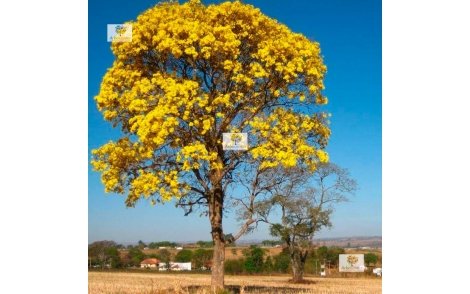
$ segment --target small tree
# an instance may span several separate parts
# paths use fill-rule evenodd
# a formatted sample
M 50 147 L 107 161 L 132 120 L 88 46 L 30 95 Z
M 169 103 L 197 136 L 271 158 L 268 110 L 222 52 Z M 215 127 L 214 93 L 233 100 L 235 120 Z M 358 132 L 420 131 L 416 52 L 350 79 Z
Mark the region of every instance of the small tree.
M 212 258 L 212 250 L 198 249 L 196 250 L 195 250 L 193 254 L 192 261 L 194 265 L 194 268 L 199 269 L 203 267 L 208 268 L 210 264 L 210 262 Z
M 115 266 L 119 264 L 119 255 L 116 246 L 117 244 L 113 241 L 109 241 L 106 240 L 102 241 L 98 241 L 94 242 L 88 246 L 88 256 L 92 264 L 99 265 L 102 269 L 106 266 Z
M 245 259 L 245 264 L 244 262 L 246 272 L 251 273 L 258 273 L 262 271 L 263 270 L 264 260 L 265 251 L 261 248 L 257 246 L 253 245 L 250 248 L 244 251 Z
M 322 263 L 324 262 L 328 262 L 329 264 L 333 266 L 337 266 L 339 261 L 339 255 L 345 253 L 345 249 L 338 247 L 332 247 L 322 246 L 311 252 L 312 257 Z
M 157 256 L 160 261 L 166 265 L 167 270 L 170 270 L 171 252 L 166 249 L 162 249 L 158 251 Z
M 274 257 L 274 270 L 279 273 L 287 273 L 289 269 L 290 261 L 290 257 L 287 247 L 286 250 L 284 250 L 280 253 Z
M 271 235 L 278 237 L 285 242 L 289 250 L 292 265 L 293 277 L 293 282 L 301 282 L 303 278 L 305 262 L 310 251 L 313 237 L 323 228 L 331 227 L 330 217 L 333 211 L 333 205 L 340 202 L 347 200 L 346 195 L 354 192 L 356 188 L 356 182 L 350 178 L 347 170 L 341 168 L 333 164 L 320 164 L 312 177 L 301 170 L 289 170 L 284 172 L 288 174 L 288 180 L 275 187 L 274 197 L 272 199 L 272 204 L 281 208 L 282 216 L 281 223 L 271 223 Z
M 245 267 L 245 263 L 243 259 L 241 257 L 240 259 L 236 259 L 228 260 L 225 262 L 225 271 L 230 274 L 240 274 L 244 272 Z
M 191 261 L 193 256 L 193 252 L 191 250 L 183 249 L 177 253 L 175 257 L 175 261 L 180 262 L 189 262 Z
M 107 261 L 107 265 L 111 268 L 118 268 L 122 266 L 121 260 L 118 249 L 117 248 L 113 246 L 114 247 L 110 247 L 106 248 L 106 254 L 108 258 Z
M 141 250 L 145 248 L 146 247 L 148 246 L 141 240 L 139 240 L 138 243 L 139 250 L 140 248 Z
M 364 255 L 364 261 L 367 266 L 374 265 L 378 262 L 378 256 L 376 254 L 372 253 L 368 253 Z
M 274 266 L 273 261 L 271 257 L 272 256 L 267 256 L 267 257 L 264 263 L 263 270 L 263 271 L 267 273 L 271 273 L 274 269 Z
M 127 256 L 129 261 L 132 266 L 139 266 L 141 261 L 145 259 L 145 256 L 143 252 L 137 247 L 134 247 L 130 248 L 127 254 Z

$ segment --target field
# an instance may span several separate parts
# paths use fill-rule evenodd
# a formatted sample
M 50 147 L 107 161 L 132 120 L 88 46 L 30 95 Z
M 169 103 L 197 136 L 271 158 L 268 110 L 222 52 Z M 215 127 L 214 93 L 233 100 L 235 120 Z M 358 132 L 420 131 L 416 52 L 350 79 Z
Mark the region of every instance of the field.
M 140 293 L 152 294 L 175 293 L 193 293 L 198 294 L 209 293 L 210 275 L 198 274 L 176 274 L 142 273 L 110 272 L 92 272 L 88 273 L 88 283 L 89 293 L 93 294 L 112 293 L 120 294 L 129 293 L 135 294 Z M 226 275 L 225 280 L 227 288 L 231 289 L 231 293 L 282 293 L 289 294 L 293 293 L 350 294 L 369 294 L 382 292 L 382 282 L 380 278 L 371 277 L 357 278 L 327 278 L 309 277 L 310 284 L 295 285 L 288 283 L 289 275 L 277 276 L 232 276 Z

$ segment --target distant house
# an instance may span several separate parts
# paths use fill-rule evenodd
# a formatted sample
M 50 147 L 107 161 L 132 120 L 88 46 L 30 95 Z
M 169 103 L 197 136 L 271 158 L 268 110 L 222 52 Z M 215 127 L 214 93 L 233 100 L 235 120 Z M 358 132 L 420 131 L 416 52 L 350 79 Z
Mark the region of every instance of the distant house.
M 212 266 L 212 260 L 209 260 L 205 262 L 201 269 L 204 270 L 211 270 Z
M 182 250 L 184 248 L 182 247 L 175 247 L 176 250 Z
M 148 259 L 144 259 L 140 264 L 141 268 L 157 268 L 160 263 L 160 261 L 158 259 L 154 258 L 146 258 Z

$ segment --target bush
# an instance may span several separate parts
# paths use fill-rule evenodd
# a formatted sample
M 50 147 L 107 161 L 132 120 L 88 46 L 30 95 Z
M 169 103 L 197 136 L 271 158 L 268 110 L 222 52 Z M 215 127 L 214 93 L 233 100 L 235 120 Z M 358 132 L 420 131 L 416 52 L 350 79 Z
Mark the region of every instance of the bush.
M 271 256 L 268 256 L 265 261 L 264 263 L 263 270 L 266 273 L 272 273 L 274 270 L 274 265 Z
M 192 260 L 193 252 L 190 250 L 185 249 L 178 252 L 175 257 L 175 261 L 180 262 L 189 262 Z
M 127 254 L 126 260 L 128 260 L 130 265 L 135 266 L 140 266 L 140 262 L 145 259 L 145 256 L 143 252 L 139 249 L 135 247 L 131 249 L 130 249 Z
M 192 262 L 195 270 L 196 269 L 202 269 L 200 268 L 205 267 L 207 268 L 210 263 L 212 259 L 213 252 L 212 250 L 198 249 L 193 252 L 192 257 Z
M 245 266 L 245 271 L 249 273 L 258 273 L 262 271 L 263 270 L 264 260 L 265 251 L 261 248 L 257 246 L 253 245 L 243 253 L 246 255 L 244 266 Z
M 171 260 L 171 256 L 172 258 L 170 251 L 169 251 L 166 249 L 160 249 L 157 254 L 157 258 L 161 263 L 166 264 L 167 269 L 169 269 L 169 264 Z
M 280 253 L 280 254 L 274 257 L 274 271 L 280 273 L 287 273 L 289 270 L 290 261 L 290 257 L 287 253 L 283 252 Z
M 322 261 L 317 258 L 313 257 L 311 256 L 312 255 L 308 256 L 306 260 L 304 269 L 304 273 L 315 274 L 319 274 L 321 270 L 321 267 Z
M 345 253 L 345 251 L 343 248 L 335 247 L 330 247 L 322 246 L 317 249 L 313 252 L 312 253 L 312 257 L 313 257 L 321 261 L 325 260 L 329 261 L 331 266 L 338 266 L 339 259 L 339 255 Z
M 367 266 L 371 266 L 369 265 L 373 264 L 375 265 L 378 261 L 378 256 L 376 254 L 372 253 L 368 253 L 364 255 L 364 261 Z
M 235 260 L 226 260 L 224 264 L 224 268 L 226 273 L 229 274 L 239 274 L 244 273 L 244 268 L 245 260 L 243 259 L 237 259 Z

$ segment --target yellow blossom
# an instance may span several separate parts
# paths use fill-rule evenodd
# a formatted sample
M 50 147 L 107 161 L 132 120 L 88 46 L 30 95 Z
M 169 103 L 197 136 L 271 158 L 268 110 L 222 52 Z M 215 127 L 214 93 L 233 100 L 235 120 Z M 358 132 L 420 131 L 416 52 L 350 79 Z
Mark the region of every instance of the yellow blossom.
M 298 33 L 292 32 L 288 27 L 265 15 L 258 9 L 241 1 L 230 1 L 205 6 L 199 0 L 191 0 L 181 4 L 172 1 L 160 3 L 140 14 L 136 20 L 128 22 L 132 27 L 132 41 L 110 44 L 115 60 L 104 76 L 95 99 L 98 108 L 106 120 L 122 130 L 122 138 L 103 145 L 92 152 L 93 169 L 101 173 L 101 179 L 107 192 L 127 194 L 126 204 L 132 206 L 142 197 L 153 203 L 184 197 L 195 181 L 193 172 L 197 170 L 213 174 L 224 174 L 231 158 L 236 158 L 221 150 L 221 138 L 211 136 L 225 133 L 249 132 L 251 148 L 239 157 L 258 161 L 263 169 L 280 165 L 291 167 L 302 164 L 313 170 L 319 162 L 328 161 L 328 155 L 324 150 L 330 135 L 327 117 L 315 112 L 304 112 L 282 106 L 286 99 L 298 99 L 299 107 L 309 107 L 313 104 L 322 105 L 329 101 L 321 94 L 325 87 L 323 83 L 327 68 L 323 63 L 319 44 Z M 204 179 L 215 178 L 205 175 Z

